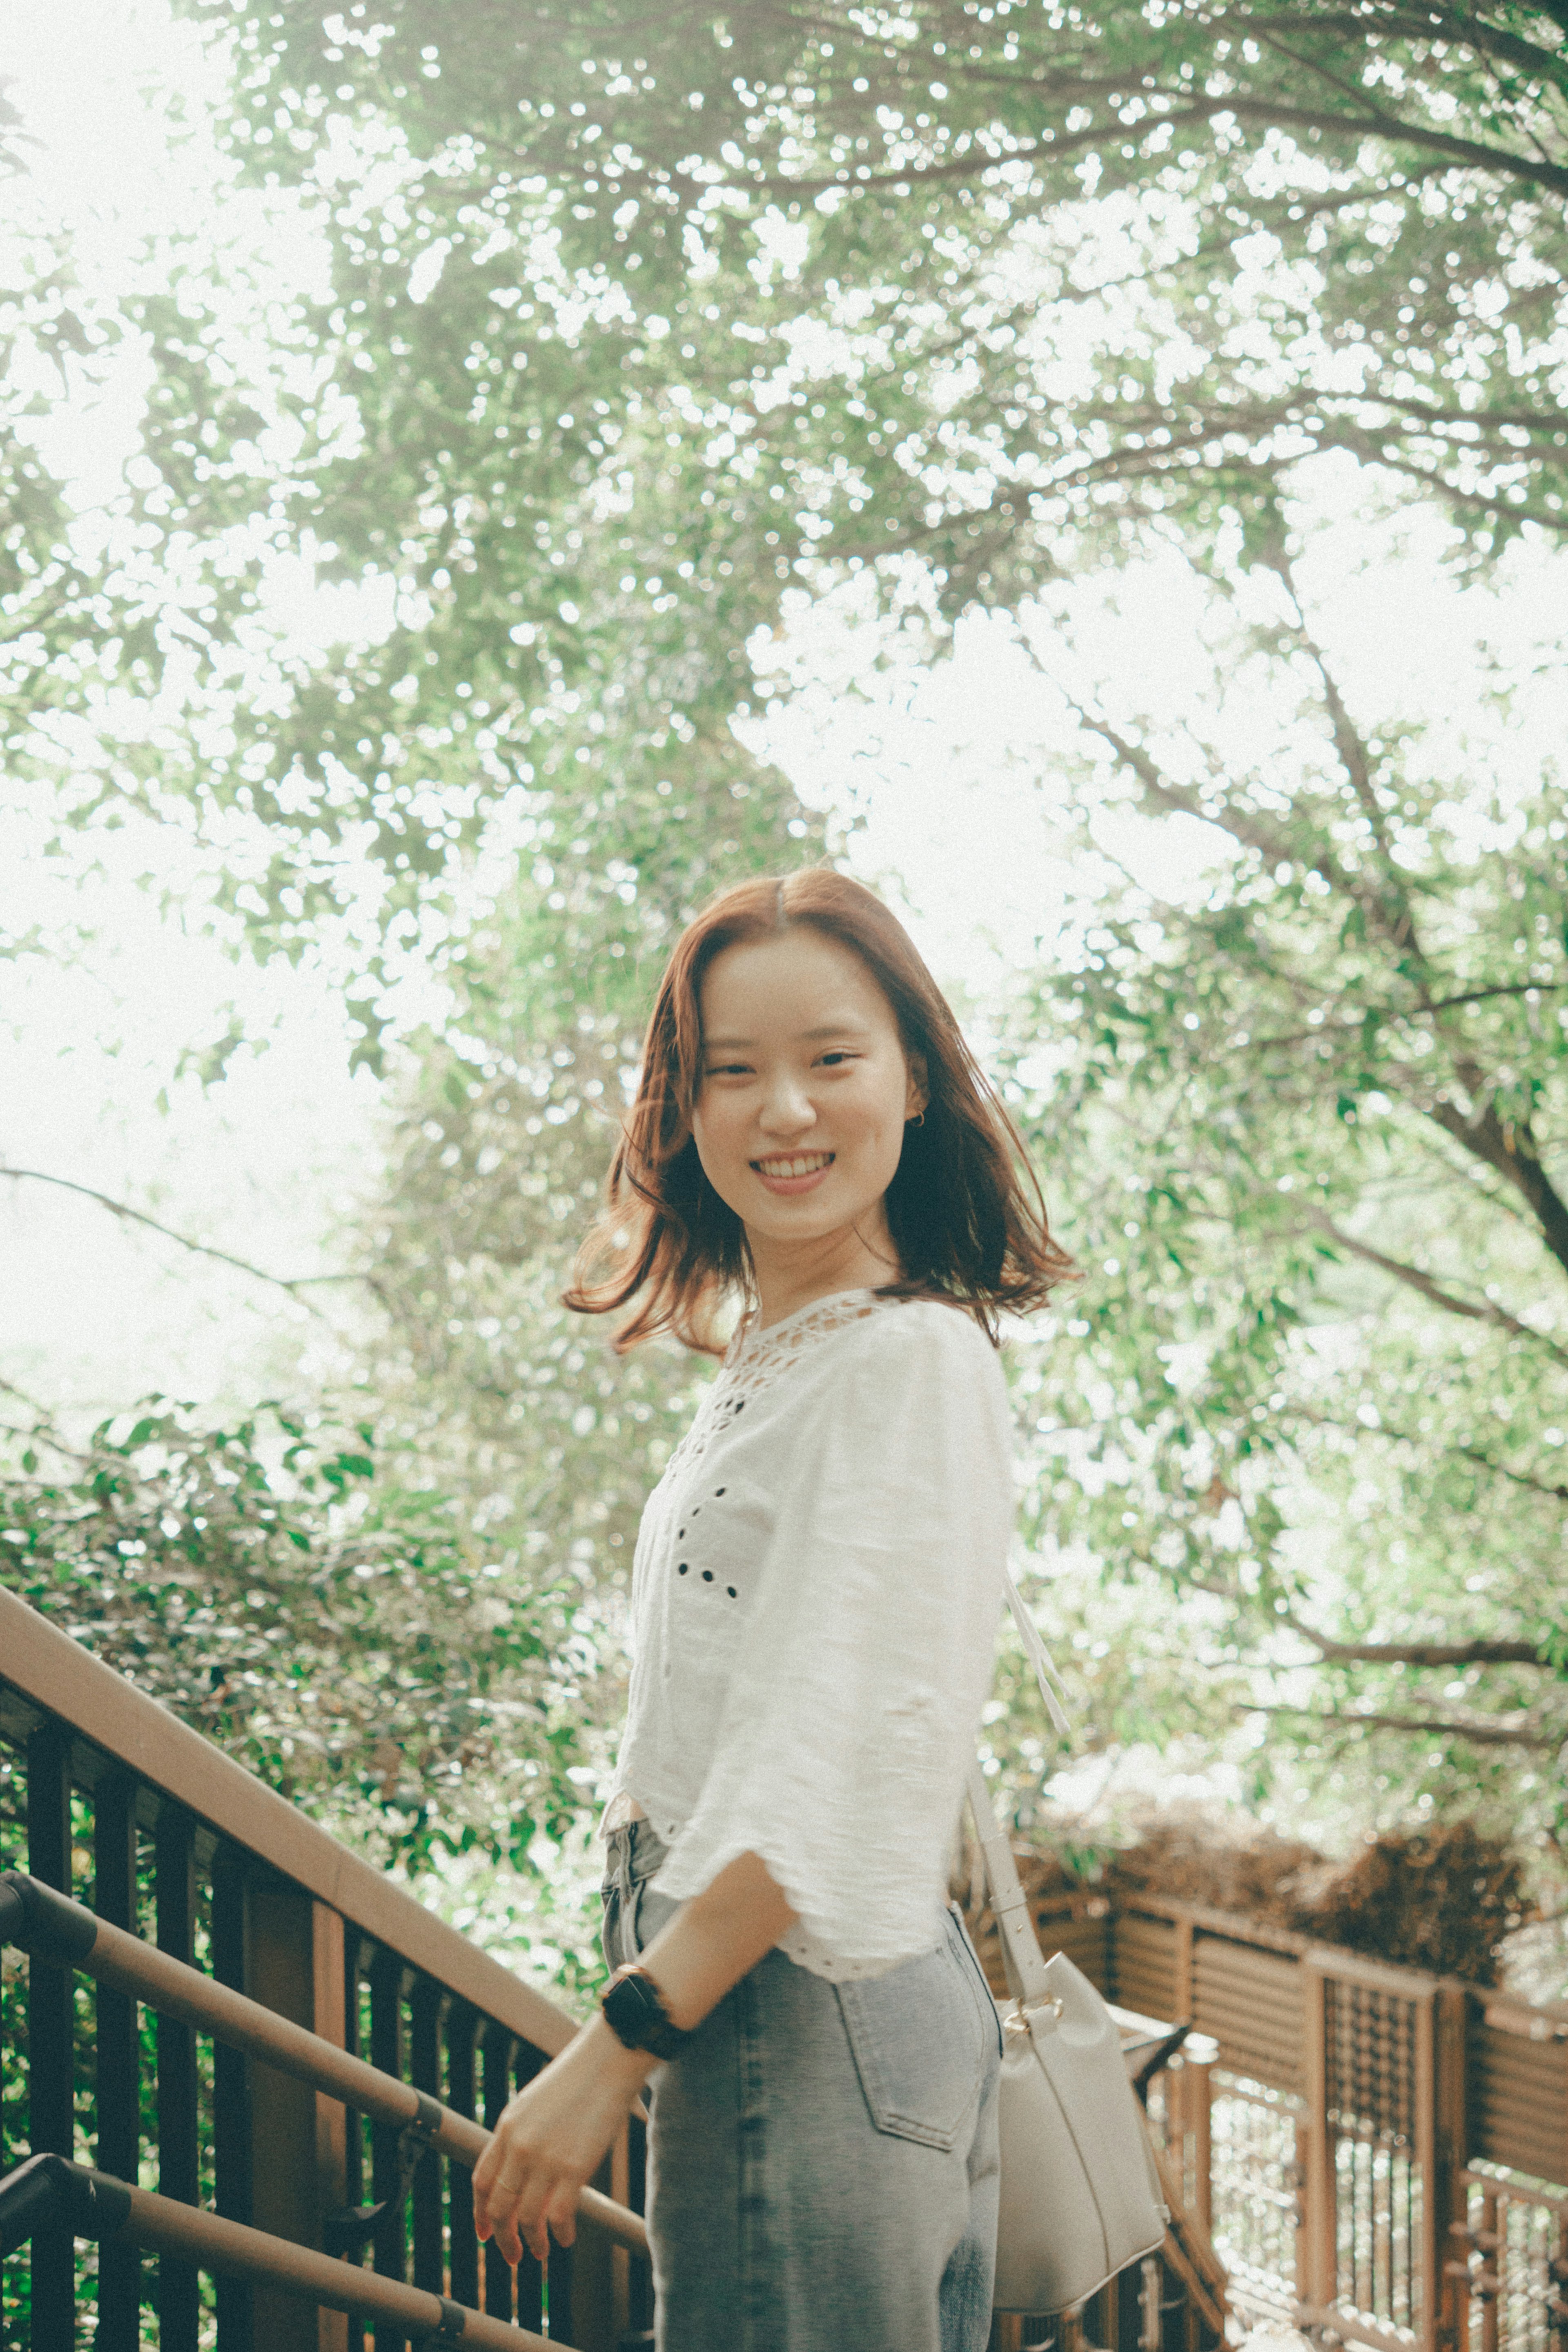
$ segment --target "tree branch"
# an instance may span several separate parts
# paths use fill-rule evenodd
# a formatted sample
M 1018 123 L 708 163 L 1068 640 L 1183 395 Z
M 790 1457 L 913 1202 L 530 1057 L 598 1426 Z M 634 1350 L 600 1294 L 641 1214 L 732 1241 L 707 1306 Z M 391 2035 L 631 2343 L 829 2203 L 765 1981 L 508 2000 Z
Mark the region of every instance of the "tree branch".
M 77 1460 L 86 1460 L 89 1456 L 80 1449 L 69 1445 L 60 1435 L 48 1411 L 30 1395 L 12 1381 L 0 1378 L 0 1391 L 18 1401 L 34 1417 L 31 1425 L 22 1429 L 14 1424 L 3 1424 L 10 1434 L 45 1444 L 52 1451 Z
M 141 1225 L 193 1254 L 205 1255 L 294 1296 L 306 1286 L 325 1283 L 360 1280 L 357 1273 L 282 1278 L 214 1245 L 197 1242 L 166 1226 L 146 1213 L 84 1184 L 41 1171 L 0 1166 L 0 1178 L 38 1181 L 63 1189 L 96 1202 L 120 1220 Z M 321 1310 L 307 1300 L 301 1301 L 308 1312 L 321 1318 Z
M 1291 1717 L 1335 1727 L 1351 1733 L 1371 1727 L 1416 1734 L 1437 1734 L 1484 1746 L 1508 1746 L 1555 1751 L 1564 1745 L 1563 1735 L 1541 1732 L 1522 1727 L 1514 1728 L 1496 1724 L 1474 1724 L 1458 1719 L 1406 1717 L 1367 1712 L 1344 1713 L 1283 1705 L 1235 1704 L 1229 1711 L 1237 1715 Z
M 1472 10 L 1403 10 L 1396 8 L 1385 11 L 1379 22 L 1378 32 L 1394 31 L 1411 40 L 1428 42 L 1436 34 L 1469 47 L 1479 56 L 1500 57 L 1526 72 L 1550 79 L 1561 74 L 1563 59 L 1556 53 L 1486 22 Z M 1313 18 L 1313 30 L 1327 30 L 1364 41 L 1369 20 L 1351 13 L 1325 14 Z M 1558 0 L 1536 0 L 1543 12 L 1568 31 L 1568 9 Z M 1300 20 L 1279 19 L 1292 33 L 1300 34 Z
M 1469 1301 L 1445 1290 L 1439 1283 L 1415 1266 L 1391 1257 L 1350 1235 L 1322 1211 L 1312 1212 L 1311 1223 L 1349 1254 L 1373 1265 L 1411 1288 L 1448 1313 L 1492 1324 L 1545 1349 L 1558 1361 L 1568 1367 L 1568 1348 L 1514 1317 L 1490 1300 Z
M 1474 1664 L 1522 1664 L 1552 1669 L 1556 1662 L 1536 1643 L 1525 1641 L 1476 1639 L 1463 1643 L 1343 1643 L 1323 1635 L 1289 1612 L 1276 1612 L 1276 1619 L 1310 1643 L 1326 1663 L 1406 1664 L 1424 1667 L 1455 1667 Z
M 1497 1461 L 1479 1448 L 1457 1442 L 1444 1449 L 1489 1472 L 1548 1499 L 1568 1503 L 1568 1485 L 1554 1485 Z M 1423 1442 L 1420 1436 L 1384 1419 L 1375 1426 L 1350 1422 L 1304 1407 L 1296 1407 L 1297 1415 L 1312 1426 L 1345 1431 L 1361 1437 L 1378 1436 L 1418 1447 Z
M 1436 158 L 1568 194 L 1568 168 L 1466 139 L 1369 108 L 1364 90 L 1357 94 L 1360 113 L 1295 105 L 1232 89 L 1197 104 L 1184 88 L 1186 103 L 1151 111 L 1136 131 L 1145 136 L 1168 124 L 1173 132 L 1207 126 L 1218 115 L 1257 125 L 1381 140 Z M 1010 149 L 976 145 L 969 153 L 936 163 L 912 161 L 901 166 L 840 165 L 826 173 L 737 172 L 727 184 L 742 194 L 800 198 L 837 188 L 869 192 L 970 180 L 1007 164 L 1045 164 L 1089 147 L 1125 142 L 1128 128 L 1110 117 L 1075 132 L 1018 141 Z M 670 167 L 634 167 L 608 173 L 601 163 L 594 170 L 618 195 L 641 187 L 683 187 L 695 199 L 709 194 L 710 183 Z M 1123 85 L 1078 76 L 1059 83 L 1048 93 L 1063 113 L 1071 104 L 1107 105 Z M 551 163 L 537 145 L 508 150 L 514 160 L 534 172 L 550 169 L 564 178 L 585 176 L 591 165 L 581 156 Z
M 1495 1104 L 1489 1101 L 1477 1116 L 1470 1119 L 1452 1103 L 1439 1098 L 1432 1103 L 1427 1114 L 1468 1150 L 1504 1178 L 1528 1203 L 1541 1236 L 1552 1255 L 1568 1272 L 1568 1206 L 1544 1171 L 1529 1120 L 1505 1121 L 1499 1117 Z M 1469 1077 L 1461 1070 L 1469 1091 Z
M 1276 1611 L 1270 1622 L 1288 1627 L 1317 1649 L 1324 1663 L 1406 1664 L 1428 1667 L 1448 1667 L 1470 1664 L 1525 1664 L 1555 1671 L 1557 1662 L 1537 1643 L 1522 1641 L 1478 1639 L 1462 1643 L 1343 1643 L 1321 1633 L 1288 1611 Z M 1245 1603 L 1251 1598 L 1237 1588 L 1194 1576 L 1185 1580 L 1192 1588 L 1235 1603 Z M 1155 1562 L 1144 1559 L 1139 1563 L 1155 1570 Z
M 1443 998 L 1425 998 L 1416 1006 L 1402 1008 L 1387 1005 L 1364 1008 L 1334 1024 L 1325 1023 L 1294 1032 L 1249 1038 L 1249 1046 L 1258 1051 L 1288 1047 L 1333 1037 L 1337 1034 L 1360 1035 L 1369 1014 L 1382 1025 L 1416 1020 L 1436 1013 L 1499 998 L 1560 993 L 1568 991 L 1568 983 L 1526 982 L 1458 992 Z
M 1351 717 L 1326 654 L 1310 629 L 1288 555 L 1281 541 L 1271 548 L 1266 559 L 1288 594 L 1296 615 L 1295 638 L 1318 673 L 1336 753 L 1343 772 L 1370 826 L 1383 862 L 1385 896 L 1395 918 L 1387 926 L 1396 947 L 1411 952 L 1423 968 L 1427 961 L 1417 940 L 1409 893 L 1394 863 L 1385 812 L 1377 797 L 1368 750 Z
M 1230 834 L 1231 837 L 1272 863 L 1306 864 L 1339 892 L 1363 903 L 1365 897 L 1330 850 L 1321 845 L 1307 858 L 1287 836 L 1251 814 L 1228 805 L 1206 806 L 1198 793 L 1166 778 L 1144 746 L 1133 743 L 1109 723 L 1068 695 L 1063 696 L 1086 731 L 1104 740 L 1134 774 L 1148 797 L 1166 812 L 1187 814 Z M 1037 667 L 1043 667 L 1030 649 Z

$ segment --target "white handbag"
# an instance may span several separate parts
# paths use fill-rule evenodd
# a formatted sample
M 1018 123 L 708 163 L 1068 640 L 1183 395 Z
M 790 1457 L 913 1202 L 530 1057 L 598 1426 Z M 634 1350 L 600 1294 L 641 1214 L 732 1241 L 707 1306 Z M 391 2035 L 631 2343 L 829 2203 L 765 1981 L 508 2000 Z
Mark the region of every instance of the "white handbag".
M 1062 1952 L 1044 1959 L 1009 1843 L 995 1818 L 983 1772 L 976 1761 L 967 1786 L 1013 2001 L 999 2002 L 1004 2051 L 1000 2089 L 1000 2204 L 994 2306 L 1001 2312 L 1047 2315 L 1082 2304 L 1127 2265 L 1161 2247 L 1169 2218 L 1140 2105 L 1128 2079 L 1118 2028 L 1100 1993 Z M 1069 1728 L 1040 1638 L 1009 1576 L 1008 1598 L 1049 1709 L 1061 1730 Z

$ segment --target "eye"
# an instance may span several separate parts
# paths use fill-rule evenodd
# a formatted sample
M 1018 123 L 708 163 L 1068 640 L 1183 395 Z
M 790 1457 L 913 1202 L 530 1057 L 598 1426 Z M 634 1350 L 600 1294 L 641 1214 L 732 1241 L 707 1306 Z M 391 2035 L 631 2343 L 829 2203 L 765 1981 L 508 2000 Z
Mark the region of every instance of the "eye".
M 733 1062 L 721 1065 L 711 1066 L 705 1072 L 705 1076 L 709 1077 L 724 1076 L 747 1075 L 751 1066 L 738 1062 Z
M 832 1067 L 841 1066 L 858 1057 L 849 1049 L 831 1049 L 818 1058 L 823 1066 Z

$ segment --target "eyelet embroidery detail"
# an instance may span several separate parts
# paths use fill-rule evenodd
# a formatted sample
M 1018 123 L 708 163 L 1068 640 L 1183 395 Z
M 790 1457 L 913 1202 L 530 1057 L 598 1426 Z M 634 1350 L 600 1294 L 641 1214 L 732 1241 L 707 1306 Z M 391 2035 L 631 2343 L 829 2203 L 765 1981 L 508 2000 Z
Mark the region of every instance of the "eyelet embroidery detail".
M 758 1395 L 796 1365 L 818 1340 L 846 1326 L 902 1302 L 879 1297 L 874 1291 L 865 1288 L 832 1295 L 759 1332 L 749 1320 L 741 1325 L 689 1428 L 672 1453 L 664 1474 L 667 1479 L 697 1467 L 714 1437 L 731 1426 L 750 1398 Z M 688 1523 L 702 1507 L 695 1504 L 687 1513 Z M 677 1540 L 685 1539 L 685 1527 L 678 1531 Z

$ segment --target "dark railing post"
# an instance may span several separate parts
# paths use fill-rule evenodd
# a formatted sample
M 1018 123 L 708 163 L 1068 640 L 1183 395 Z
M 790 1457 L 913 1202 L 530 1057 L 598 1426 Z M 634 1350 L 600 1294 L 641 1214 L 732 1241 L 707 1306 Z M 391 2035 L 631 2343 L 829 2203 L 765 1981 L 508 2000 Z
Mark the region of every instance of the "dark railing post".
M 471 2182 L 468 2171 L 449 2163 L 447 2168 L 450 2293 L 454 2299 L 473 2308 L 478 2301 L 478 2243 L 474 2231 Z M 474 2010 L 465 2003 L 454 2000 L 448 2008 L 446 2021 L 447 2078 L 446 2103 L 458 2114 L 473 2119 L 477 2114 L 476 2050 L 479 2019 Z
M 1298 2326 L 1324 2325 L 1337 2300 L 1337 2189 L 1333 2130 L 1329 2117 L 1328 2029 L 1330 1981 L 1322 1969 L 1303 1962 L 1301 1973 L 1302 2002 L 1302 2086 L 1306 2106 L 1303 2154 L 1304 2274 L 1298 2277 Z
M 349 1937 L 342 1916 L 324 1903 L 312 1902 L 312 1938 L 314 2031 L 339 2049 L 349 2048 L 346 2006 L 345 1957 Z M 323 2250 L 327 2250 L 329 2218 L 351 2201 L 348 2188 L 348 2114 L 343 2103 L 317 2093 L 314 2103 L 316 2187 Z M 322 2308 L 317 2315 L 316 2352 L 349 2352 L 349 2315 Z
M 549 2326 L 552 2336 L 562 2337 L 580 2352 L 614 2352 L 628 2331 L 651 2328 L 653 2320 L 650 2267 L 597 2231 L 580 2236 L 565 2260 L 559 2250 L 551 2253 L 549 2281 Z M 604 2158 L 591 2185 L 618 2202 L 643 2210 L 645 2142 L 643 2126 L 629 2117 Z
M 482 2044 L 482 2070 L 485 2124 L 493 2129 L 508 2100 L 513 2038 L 505 2029 L 492 2022 L 485 2025 Z M 485 2280 L 485 2308 L 487 2315 L 509 2323 L 512 2317 L 513 2273 L 493 2238 L 486 2242 Z
M 342 1957 L 342 2046 L 352 2055 L 365 2056 L 361 2001 L 362 1971 L 368 1941 L 356 1927 L 345 1924 Z M 368 2201 L 365 2179 L 365 2147 L 368 2126 L 357 2111 L 348 2110 L 345 2116 L 342 2205 L 348 2209 Z M 364 2352 L 366 2329 L 358 2316 L 345 2319 L 347 2352 Z M 348 2258 L 362 2263 L 363 2254 L 361 2249 L 348 2249 Z
M 1443 2352 L 1459 2352 L 1464 2322 L 1463 2301 L 1452 2267 L 1462 2243 L 1454 2232 L 1465 2221 L 1469 2196 L 1460 2178 L 1468 2155 L 1468 2037 L 1472 1999 L 1464 1984 L 1448 1979 L 1439 1986 L 1435 2001 L 1435 2064 L 1432 2176 L 1427 2191 L 1432 2199 L 1437 2275 L 1437 2339 Z
M 391 2126 L 377 2122 L 372 2132 L 372 2198 L 387 2206 L 373 2240 L 374 2269 L 382 2274 L 401 2279 L 406 2278 L 406 2223 L 402 2189 L 399 2135 Z M 404 2045 L 402 1995 L 404 1963 L 399 1955 L 384 1948 L 377 1952 L 370 1969 L 371 2001 L 371 2063 L 401 2078 L 404 2071 Z M 400 2352 L 404 2340 L 391 2326 L 380 2325 L 374 2331 L 375 2352 Z
M 538 2331 L 541 2328 L 544 2306 L 544 2273 L 541 2265 L 526 2247 L 515 2274 L 516 2324 Z M 546 2062 L 542 2053 L 525 2042 L 513 2044 L 512 2083 L 520 2089 L 542 2069 Z M 570 2311 L 571 2256 L 568 2251 L 558 2265 L 552 2256 L 551 2280 L 560 2279 L 562 2297 L 561 2309 Z M 563 2326 L 561 2330 L 569 2342 L 573 2341 Z
M 141 2141 L 140 2069 L 137 2005 L 130 1996 L 99 1985 L 96 1992 L 97 2047 L 96 2070 L 97 2162 L 99 2168 L 121 2179 L 137 2180 Z M 138 1929 L 136 1784 L 128 1773 L 115 1772 L 100 1778 L 94 1794 L 94 1907 L 101 1919 L 132 1933 Z M 99 2248 L 96 2352 L 138 2352 L 141 2328 L 141 2260 L 135 2247 L 110 2244 Z
M 193 2206 L 199 2202 L 197 2080 L 194 2031 L 191 2027 L 162 2014 L 157 2019 L 157 2120 L 160 2193 Z M 165 1804 L 160 1811 L 156 1833 L 156 1937 L 158 1948 L 189 1965 L 194 1962 L 194 1837 L 192 1818 L 179 1807 Z M 197 2352 L 200 2306 L 198 2273 L 192 2265 L 161 2254 L 157 2264 L 161 2352 Z
M 626 2167 L 623 2191 L 624 2201 L 635 2211 L 645 2214 L 647 2208 L 647 2127 L 634 2117 L 629 2118 L 626 2127 Z M 627 2258 L 625 2266 L 628 2273 L 628 2324 L 632 2332 L 650 2331 L 655 2326 L 651 2264 L 647 2261 Z
M 262 2063 L 252 2063 L 250 2082 L 250 2123 L 252 2155 L 252 2218 L 256 2227 L 296 2243 L 321 2248 L 323 2214 L 318 2179 L 316 2095 L 310 2087 Z M 313 2031 L 317 2021 L 313 1904 L 309 1895 L 269 1873 L 253 1873 L 248 1885 L 247 1994 L 271 2011 Z M 318 2352 L 318 2316 L 307 2305 L 267 2285 L 257 2285 L 255 2294 L 254 2341 L 267 2352 Z
M 445 2293 L 444 2263 L 441 2161 L 434 2148 L 422 2153 L 413 2181 L 413 2284 L 439 2294 Z M 422 1976 L 415 1980 L 411 2004 L 411 2080 L 414 2087 L 438 2099 L 441 2095 L 439 2031 L 443 1988 L 434 1980 Z
M 32 1959 L 29 1964 L 27 2016 L 28 2025 L 29 2134 L 32 2152 L 74 2157 L 73 1985 L 69 1971 Z M 48 1722 L 30 1737 L 27 1751 L 27 1815 L 28 1868 L 35 1877 L 68 1894 L 71 1891 L 70 1782 L 71 1734 L 64 1724 Z M 74 2240 L 68 2225 L 54 2221 L 36 2234 L 31 2253 L 32 2352 L 71 2352 L 74 2336 Z
M 250 2062 L 245 2054 L 217 2042 L 214 2048 L 214 2206 L 221 2216 L 248 2224 L 254 2218 Z M 215 1979 L 243 1992 L 248 1990 L 246 1879 L 244 1857 L 237 1850 L 224 1843 L 214 1857 L 212 1884 L 212 1966 Z M 254 2338 L 253 2289 L 248 2282 L 221 2276 L 215 2285 L 218 2352 L 252 2352 Z

